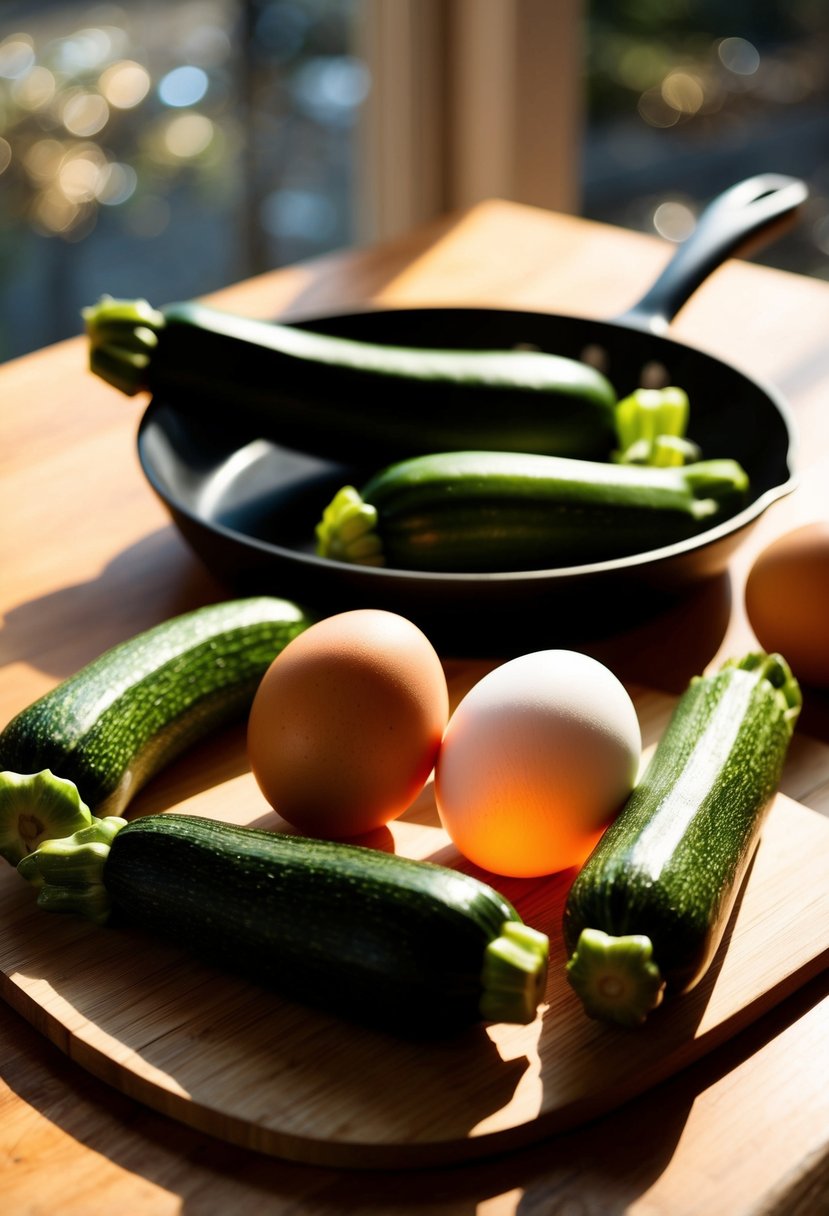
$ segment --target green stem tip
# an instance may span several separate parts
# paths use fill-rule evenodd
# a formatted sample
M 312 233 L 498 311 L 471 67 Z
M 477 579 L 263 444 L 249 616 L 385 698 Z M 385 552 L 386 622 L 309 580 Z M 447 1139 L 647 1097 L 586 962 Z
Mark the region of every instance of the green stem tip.
M 665 987 L 659 968 L 652 958 L 653 948 L 650 939 L 644 935 L 612 936 L 596 929 L 585 929 L 581 933 L 575 950 L 566 966 L 567 978 L 584 1005 L 585 1011 L 590 1017 L 628 1027 L 639 1026 L 662 1001 Z
M 45 840 L 39 848 L 22 859 L 18 865 L 18 872 L 38 890 L 37 905 L 47 911 L 76 913 L 100 924 L 109 919 L 110 899 L 103 881 L 103 872 L 112 841 L 127 821 L 121 817 L 93 818 L 90 824 L 65 837 Z
M 757 672 L 776 690 L 782 706 L 784 718 L 788 725 L 790 733 L 793 732 L 802 707 L 803 698 L 801 688 L 786 659 L 778 653 L 768 653 L 761 651 L 753 651 L 738 659 L 727 660 L 723 665 L 723 670 L 731 667 L 746 671 Z
M 14 866 L 48 839 L 67 835 L 92 824 L 92 816 L 73 782 L 58 777 L 46 769 L 34 774 L 20 774 L 10 771 L 0 772 L 0 856 Z
M 97 304 L 83 309 L 82 313 L 90 346 L 90 370 L 127 395 L 132 395 L 147 388 L 147 370 L 158 341 L 158 332 L 166 325 L 164 314 L 154 308 L 145 300 L 120 300 L 104 295 Z
M 340 489 L 324 511 L 321 519 L 316 528 L 316 548 L 319 556 L 339 561 L 370 566 L 382 566 L 384 562 L 381 542 L 377 530 L 377 511 L 373 506 L 365 502 L 355 487 L 345 486 Z
M 549 941 L 547 936 L 520 921 L 505 921 L 499 936 L 488 944 L 485 953 L 481 979 L 482 994 L 479 1006 L 481 1016 L 485 1021 L 527 1024 L 534 1020 L 544 993 L 548 963 Z
M 664 467 L 675 467 L 698 461 L 701 456 L 699 447 L 686 437 L 689 412 L 689 401 L 686 393 L 680 387 L 670 386 L 659 389 L 640 388 L 618 402 L 615 408 L 615 420 L 619 450 L 613 453 L 613 460 L 618 463 Z

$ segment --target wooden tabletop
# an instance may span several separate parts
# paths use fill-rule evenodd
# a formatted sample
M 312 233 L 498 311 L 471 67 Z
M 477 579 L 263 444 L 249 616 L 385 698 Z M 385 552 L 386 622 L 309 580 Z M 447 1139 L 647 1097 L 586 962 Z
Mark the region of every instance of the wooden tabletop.
M 136 1216 L 188 1213 L 438 1213 L 444 1216 L 552 1213 L 738 1216 L 807 1216 L 829 1211 L 829 980 L 820 976 L 725 1044 L 671 1080 L 588 1126 L 486 1163 L 412 1173 L 346 1171 L 291 1164 L 212 1139 L 134 1102 L 82 1070 L 10 1008 L 0 1004 L 0 1193 L 9 1216 L 46 1212 L 82 1216 L 121 1211 Z M 125 398 L 87 373 L 84 341 L 78 337 L 0 368 L 0 609 L 0 723 L 110 645 L 161 619 L 227 594 L 184 545 L 141 476 L 134 437 L 146 401 Z M 510 204 L 492 201 L 378 249 L 354 251 L 260 277 L 217 294 L 215 303 L 249 315 L 304 317 L 366 303 L 507 305 L 605 318 L 619 313 L 648 286 L 671 251 L 658 240 Z M 692 674 L 753 642 L 741 602 L 747 566 L 760 547 L 788 527 L 829 514 L 829 284 L 731 260 L 702 286 L 674 324 L 672 333 L 778 386 L 793 407 L 800 435 L 799 488 L 765 515 L 731 562 L 728 615 L 715 638 L 698 628 L 706 599 L 695 593 L 648 622 L 591 648 L 627 681 L 676 694 Z M 829 702 L 809 690 L 783 781 L 784 792 L 817 812 L 829 814 Z M 186 766 L 162 778 L 186 790 Z M 457 675 L 461 661 L 444 656 Z

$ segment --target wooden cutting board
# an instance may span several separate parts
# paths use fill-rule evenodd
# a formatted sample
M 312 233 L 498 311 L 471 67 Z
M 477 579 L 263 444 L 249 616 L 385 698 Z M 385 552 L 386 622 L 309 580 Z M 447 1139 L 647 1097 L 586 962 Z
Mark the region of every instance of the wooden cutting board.
M 690 995 L 662 1006 L 640 1031 L 624 1031 L 589 1020 L 565 981 L 559 923 L 570 874 L 543 880 L 494 882 L 516 905 L 525 920 L 551 934 L 551 964 L 545 1004 L 533 1025 L 480 1027 L 441 1043 L 414 1044 L 318 1014 L 203 966 L 129 929 L 103 928 L 37 910 L 31 890 L 9 866 L 0 870 L 0 981 L 5 999 L 80 1065 L 120 1090 L 175 1119 L 230 1142 L 287 1159 L 341 1167 L 398 1168 L 461 1162 L 540 1140 L 606 1112 L 675 1073 L 729 1037 L 826 967 L 829 956 L 829 820 L 780 794 L 771 809 L 759 850 L 724 946 L 705 980 Z M 134 804 L 141 813 L 163 809 L 264 826 L 276 826 L 244 765 L 241 735 L 230 735 L 156 781 Z M 404 817 L 370 842 L 409 855 L 467 869 L 440 828 L 430 787 Z M 633 692 L 646 740 L 656 738 L 670 707 L 669 698 Z M 192 766 L 207 764 L 203 788 L 192 794 Z

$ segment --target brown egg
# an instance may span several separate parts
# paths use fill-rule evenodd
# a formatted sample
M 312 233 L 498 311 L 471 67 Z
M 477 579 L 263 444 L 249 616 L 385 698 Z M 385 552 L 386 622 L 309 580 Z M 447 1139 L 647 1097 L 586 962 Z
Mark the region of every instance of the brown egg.
M 765 651 L 782 653 L 800 682 L 820 688 L 829 688 L 829 519 L 802 526 L 777 538 L 756 559 L 747 579 L 745 597 L 747 615 L 759 642 Z
M 355 836 L 375 829 L 400 815 L 421 792 L 432 771 L 448 716 L 448 693 L 442 665 L 429 640 L 410 620 L 390 612 L 366 609 L 342 613 L 318 622 L 290 642 L 268 669 L 253 700 L 248 726 L 248 753 L 252 771 L 267 800 L 281 816 L 306 835 L 336 838 Z

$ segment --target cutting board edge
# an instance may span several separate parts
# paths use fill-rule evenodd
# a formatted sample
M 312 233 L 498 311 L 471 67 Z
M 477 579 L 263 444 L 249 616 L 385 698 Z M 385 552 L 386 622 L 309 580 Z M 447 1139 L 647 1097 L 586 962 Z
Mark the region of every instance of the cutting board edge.
M 385 1169 L 397 1171 L 467 1164 L 527 1148 L 600 1119 L 675 1076 L 740 1033 L 829 967 L 829 947 L 800 965 L 751 1002 L 697 1037 L 689 1038 L 680 1059 L 658 1061 L 606 1095 L 594 1093 L 562 1107 L 543 1113 L 532 1120 L 457 1140 L 417 1141 L 407 1144 L 384 1144 L 315 1139 L 262 1126 L 164 1089 L 107 1056 L 38 1004 L 25 990 L 0 973 L 0 993 L 5 1001 L 58 1049 L 97 1079 L 159 1114 L 219 1140 L 250 1151 L 298 1164 L 356 1171 Z

